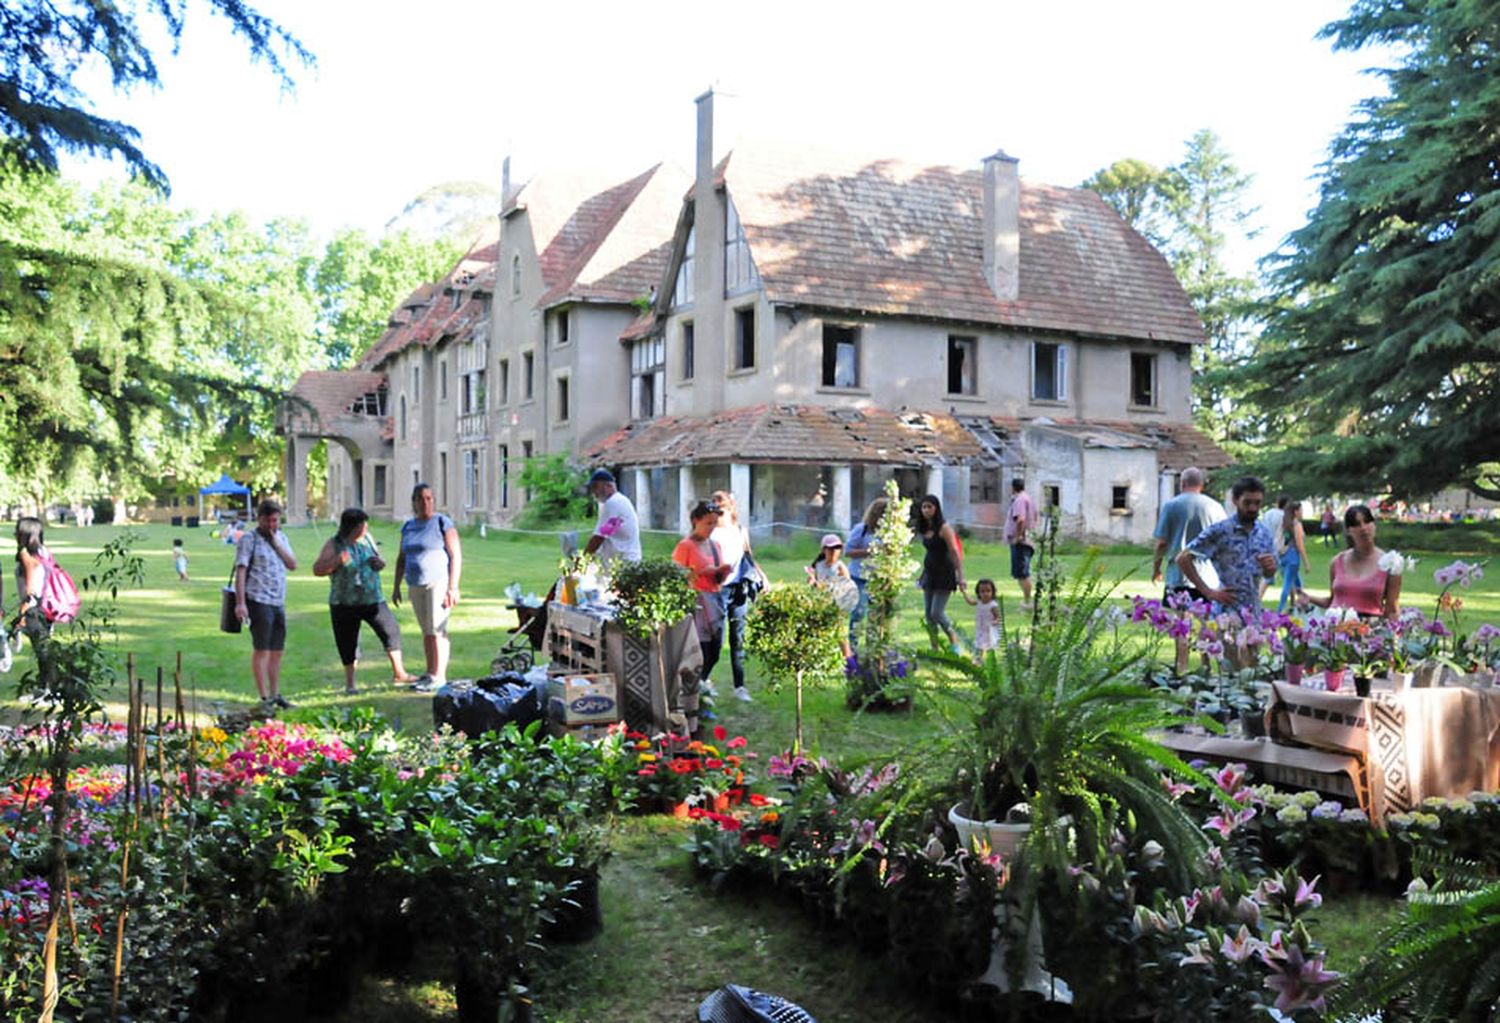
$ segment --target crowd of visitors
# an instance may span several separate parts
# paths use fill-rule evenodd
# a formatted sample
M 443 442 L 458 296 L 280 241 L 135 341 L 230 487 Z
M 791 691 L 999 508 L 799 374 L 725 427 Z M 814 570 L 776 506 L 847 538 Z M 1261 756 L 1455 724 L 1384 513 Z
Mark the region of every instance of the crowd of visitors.
M 1259 607 L 1272 578 L 1282 575 L 1278 607 L 1346 608 L 1362 616 L 1396 616 L 1402 577 L 1383 566 L 1374 513 L 1366 504 L 1354 504 L 1340 518 L 1329 503 L 1308 513 L 1302 501 L 1282 495 L 1267 509 L 1264 484 L 1249 475 L 1234 482 L 1223 504 L 1204 493 L 1204 472 L 1190 467 L 1180 474 L 1181 492 L 1160 506 L 1151 576 L 1169 602 L 1208 601 L 1220 609 Z M 368 515 L 359 508 L 344 509 L 336 533 L 324 543 L 311 570 L 328 581 L 330 622 L 348 693 L 356 693 L 361 627 L 368 623 L 390 662 L 393 682 L 432 692 L 446 683 L 450 652 L 448 621 L 461 596 L 462 546 L 454 520 L 437 510 L 432 487 L 419 482 L 411 492 L 412 516 L 402 524 L 388 605 L 380 578 L 387 565 L 369 529 Z M 720 489 L 691 508 L 689 533 L 678 542 L 671 556 L 689 572 L 698 600 L 695 618 L 702 649 L 704 681 L 709 679 L 728 640 L 734 697 L 750 703 L 745 670 L 745 619 L 755 596 L 766 584 L 733 492 Z M 235 548 L 232 579 L 234 613 L 251 632 L 251 673 L 261 705 L 269 712 L 293 706 L 281 692 L 280 677 L 285 644 L 287 575 L 299 564 L 281 525 L 282 507 L 268 499 L 258 506 L 254 528 L 224 533 Z M 920 578 L 924 619 L 934 649 L 962 652 L 964 641 L 948 610 L 953 593 L 960 593 L 974 611 L 973 651 L 978 654 L 999 646 L 1002 620 L 995 581 L 981 578 L 970 596 L 961 539 L 934 493 L 917 501 L 910 527 L 923 548 Z M 828 532 L 806 573 L 810 584 L 826 589 L 850 621 L 843 652 L 849 657 L 870 603 L 865 568 L 888 507 L 885 496 L 872 501 L 846 537 Z M 15 610 L 0 633 L 0 670 L 8 669 L 13 642 L 22 634 L 36 641 L 52 628 L 39 606 L 52 562 L 39 518 L 23 517 L 16 523 Z M 604 564 L 641 559 L 640 526 L 635 508 L 608 470 L 597 469 L 587 481 L 598 510 L 597 523 L 584 549 Z M 1012 577 L 1021 589 L 1023 613 L 1033 607 L 1032 564 L 1042 515 L 1020 479 L 1014 479 L 1003 523 Z M 1348 545 L 1331 560 L 1327 594 L 1310 593 L 1304 583 L 1308 560 L 1304 512 L 1326 545 L 1344 533 Z M 406 671 L 397 615 L 405 592 L 423 639 L 424 672 L 415 678 Z M 179 538 L 170 551 L 179 581 L 188 582 L 188 556 Z M 1190 648 L 1185 638 L 1177 642 L 1176 668 L 1187 671 Z

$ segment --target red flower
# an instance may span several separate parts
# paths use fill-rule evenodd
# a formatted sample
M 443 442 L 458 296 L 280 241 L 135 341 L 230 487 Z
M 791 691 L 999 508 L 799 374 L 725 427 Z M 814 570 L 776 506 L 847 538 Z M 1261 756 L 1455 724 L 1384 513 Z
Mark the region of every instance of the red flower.
M 727 738 L 728 734 L 726 728 L 721 725 L 716 725 L 713 731 L 714 738 L 719 741 L 722 741 Z
M 762 807 L 769 805 L 770 801 L 767 797 L 759 793 L 751 793 L 749 797 L 750 805 L 754 807 Z
M 639 769 L 638 775 L 642 777 L 651 777 L 655 775 L 657 769 L 653 766 L 647 766 Z
M 709 758 L 704 761 L 704 768 L 711 770 L 716 770 L 720 769 L 724 766 L 724 762 L 716 758 Z
M 761 845 L 769 849 L 776 849 L 779 844 L 779 840 L 777 836 L 768 834 L 762 834 L 756 837 Z
M 747 745 L 747 739 L 743 736 L 738 736 L 728 741 L 727 748 L 731 749 L 742 748 Z

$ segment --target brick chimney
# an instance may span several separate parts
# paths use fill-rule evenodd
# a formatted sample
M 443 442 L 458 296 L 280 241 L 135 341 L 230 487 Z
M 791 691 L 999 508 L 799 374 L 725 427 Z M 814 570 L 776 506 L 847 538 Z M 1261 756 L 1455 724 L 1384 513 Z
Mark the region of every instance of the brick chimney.
M 990 287 L 1001 302 L 1014 302 L 1019 296 L 1019 187 L 1018 160 L 1000 150 L 982 160 L 983 194 L 983 269 Z

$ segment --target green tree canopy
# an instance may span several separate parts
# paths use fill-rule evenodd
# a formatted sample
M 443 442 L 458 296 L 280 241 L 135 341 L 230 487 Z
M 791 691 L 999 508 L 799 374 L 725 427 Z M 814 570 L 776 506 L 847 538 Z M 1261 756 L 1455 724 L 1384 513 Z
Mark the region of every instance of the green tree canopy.
M 1222 444 L 1242 441 L 1259 433 L 1254 408 L 1237 401 L 1239 388 L 1223 371 L 1244 358 L 1251 343 L 1251 319 L 1258 286 L 1252 276 L 1233 273 L 1224 260 L 1231 230 L 1252 238 L 1249 222 L 1255 211 L 1246 202 L 1251 178 L 1242 174 L 1214 131 L 1203 128 L 1186 141 L 1182 160 L 1164 169 L 1138 159 L 1124 158 L 1095 173 L 1081 186 L 1096 192 L 1166 257 L 1203 323 L 1208 344 L 1194 351 L 1194 410 L 1196 423 Z
M 160 84 L 155 56 L 144 35 L 139 14 L 154 15 L 175 47 L 182 33 L 189 6 L 188 0 L 148 0 L 138 3 L 115 0 L 8 0 L 0 6 L 0 129 L 23 168 L 56 171 L 59 151 L 121 157 L 134 172 L 158 188 L 166 188 L 166 176 L 138 146 L 139 134 L 133 126 L 97 116 L 77 81 L 81 74 L 103 68 L 117 91 Z M 291 34 L 241 0 L 203 0 L 203 7 L 227 20 L 234 34 L 243 39 L 253 59 L 263 62 L 289 87 L 288 61 L 311 66 L 313 57 Z
M 1284 409 L 1292 444 L 1267 461 L 1287 479 L 1318 480 L 1321 489 L 1388 487 L 1398 495 L 1421 495 L 1457 482 L 1484 496 L 1500 499 L 1500 390 L 1496 367 L 1500 352 L 1500 2 L 1485 0 L 1356 0 L 1347 16 L 1322 32 L 1341 51 L 1382 44 L 1403 54 L 1397 66 L 1382 70 L 1390 94 L 1366 100 L 1333 145 L 1317 207 L 1307 225 L 1292 234 L 1273 266 L 1276 300 L 1261 349 L 1240 374 L 1252 400 Z

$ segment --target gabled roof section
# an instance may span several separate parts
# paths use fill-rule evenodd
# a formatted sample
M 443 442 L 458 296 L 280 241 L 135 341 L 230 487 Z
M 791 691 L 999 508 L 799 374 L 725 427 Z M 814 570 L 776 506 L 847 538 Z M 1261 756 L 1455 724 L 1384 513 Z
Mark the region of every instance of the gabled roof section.
M 418 286 L 392 313 L 386 333 L 357 361 L 356 370 L 375 371 L 392 357 L 414 344 L 430 346 L 447 337 L 462 338 L 483 320 L 484 303 L 480 296 L 492 292 L 495 261 L 499 258 L 498 228 L 491 228 L 440 280 Z
M 981 171 L 809 151 L 780 152 L 767 143 L 737 149 L 719 166 L 720 177 L 736 205 L 770 301 L 886 315 L 911 316 L 1099 336 L 1191 343 L 1204 341 L 1201 323 L 1165 259 L 1095 193 L 1022 180 L 1020 194 L 1020 281 L 1017 301 L 1000 302 L 983 274 L 983 189 Z
M 350 404 L 368 393 L 376 391 L 387 383 L 384 373 L 348 371 L 305 371 L 296 381 L 289 393 L 292 399 L 290 413 L 295 419 L 302 420 L 311 412 L 320 427 L 326 427 L 339 417 L 345 415 Z
M 581 202 L 541 254 L 541 272 L 547 290 L 538 304 L 544 308 L 568 299 L 627 302 L 647 294 L 661 279 L 670 247 L 671 229 L 679 211 L 681 187 L 688 178 L 680 169 L 659 163 L 643 173 L 593 195 Z

